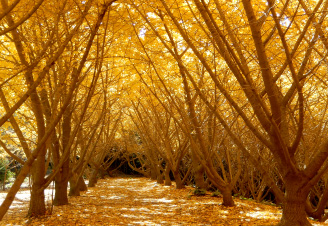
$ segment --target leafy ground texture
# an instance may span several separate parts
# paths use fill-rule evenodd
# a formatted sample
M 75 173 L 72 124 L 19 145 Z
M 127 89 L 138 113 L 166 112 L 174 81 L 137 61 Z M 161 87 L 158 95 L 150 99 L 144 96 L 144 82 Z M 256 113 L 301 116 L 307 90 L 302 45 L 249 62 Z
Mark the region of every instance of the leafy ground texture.
M 178 190 L 173 186 L 164 186 L 157 183 L 146 178 L 133 178 L 123 177 L 121 178 L 109 178 L 98 181 L 96 187 L 90 188 L 79 197 L 69 197 L 70 205 L 55 207 L 51 210 L 51 197 L 52 191 L 48 189 L 47 192 L 48 208 L 53 213 L 41 218 L 25 218 L 28 207 L 28 190 L 22 191 L 18 194 L 14 203 L 4 218 L 0 223 L 0 225 L 83 225 L 220 225 L 225 226 L 232 225 L 236 226 L 257 225 L 274 225 L 278 223 L 281 216 L 281 210 L 273 206 L 257 203 L 253 201 L 235 198 L 236 207 L 225 207 L 221 205 L 222 201 L 222 197 L 212 197 L 210 192 L 204 196 L 193 196 L 193 188 L 189 187 Z M 312 221 L 313 225 L 328 225 L 325 224 Z M 1 193 L 0 198 L 3 200 L 5 193 Z

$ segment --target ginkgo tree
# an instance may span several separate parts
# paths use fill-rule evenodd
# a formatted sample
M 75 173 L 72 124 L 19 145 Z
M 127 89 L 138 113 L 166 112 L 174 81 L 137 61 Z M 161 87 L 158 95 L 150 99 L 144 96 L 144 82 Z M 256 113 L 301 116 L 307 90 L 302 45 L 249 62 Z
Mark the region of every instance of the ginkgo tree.
M 179 188 L 184 186 L 181 171 L 186 179 L 191 171 L 196 183 L 205 188 L 205 177 L 222 192 L 225 205 L 233 205 L 232 192 L 242 181 L 241 172 L 249 170 L 241 167 L 249 162 L 253 163 L 250 182 L 261 181 L 260 187 L 253 186 L 251 193 L 261 199 L 261 195 L 267 187 L 282 204 L 283 214 L 279 225 L 310 225 L 307 216 L 322 220 L 328 219 L 323 212 L 328 200 L 327 179 L 328 158 L 327 121 L 327 57 L 328 51 L 327 30 L 328 22 L 326 18 L 328 1 L 281 0 L 175 0 L 137 1 L 91 0 L 78 2 L 69 0 L 51 2 L 40 0 L 31 5 L 29 1 L 19 0 L 9 1 L 1 0 L 0 25 L 1 50 L 3 54 L 0 59 L 1 146 L 13 159 L 25 165 L 0 208 L 0 219 L 5 214 L 25 177 L 31 171 L 33 184 L 29 215 L 45 215 L 44 190 L 54 178 L 56 185 L 55 203 L 59 205 L 67 203 L 67 184 L 70 180 L 70 195 L 79 195 L 78 183 L 89 163 L 92 170 L 92 183 L 96 183 L 96 174 L 118 129 L 121 134 L 121 149 L 131 167 L 161 182 L 172 172 Z M 54 171 L 47 178 L 45 174 L 49 161 L 54 163 Z M 114 17 L 107 16 L 114 5 Z M 183 166 L 188 164 L 186 171 Z
M 32 167 L 32 178 L 33 182 L 31 203 L 29 213 L 31 215 L 37 215 L 45 213 L 44 194 L 41 187 L 44 182 L 45 168 L 46 143 L 42 139 L 44 140 L 46 133 L 46 125 L 43 116 L 43 111 L 40 97 L 37 90 L 34 88 L 30 95 L 30 103 L 28 104 L 33 116 L 35 117 L 35 132 L 37 135 L 36 141 L 38 144 L 38 152 L 34 152 L 34 156 L 29 152 L 27 156 L 32 164 L 33 160 L 31 159 L 36 159 Z M 36 82 L 33 73 L 33 67 L 28 66 L 33 63 L 34 58 L 32 54 L 28 57 L 28 49 L 31 50 L 29 44 L 22 40 L 28 36 L 19 33 L 17 28 L 11 30 L 12 41 L 17 53 L 17 63 L 27 68 L 26 71 L 23 72 L 27 87 L 31 89 Z M 12 15 L 9 12 L 6 16 L 8 26 L 14 26 L 15 22 Z M 2 1 L 2 6 L 5 10 L 8 6 L 6 1 Z M 64 45 L 56 55 L 57 59 L 64 49 Z M 1 206 L 8 209 L 8 205 L 5 200 Z M 43 73 L 43 77 L 50 69 L 50 64 Z M 12 187 L 12 191 L 19 188 L 20 184 Z M 21 138 L 21 143 L 25 143 L 25 140 Z M 21 174 L 23 180 L 24 174 L 24 170 Z M 25 167 L 28 168 L 29 164 L 25 164 Z M 71 92 L 74 90 L 72 85 Z M 19 183 L 19 179 L 15 181 Z M 17 130 L 20 134 L 19 128 Z M 51 63 L 53 64 L 53 59 Z M 26 144 L 24 145 L 26 149 Z
M 186 77 L 199 96 L 213 112 L 234 142 L 243 153 L 258 168 L 277 197 L 281 198 L 283 205 L 283 214 L 280 225 L 310 225 L 306 217 L 307 198 L 312 188 L 326 172 L 327 147 L 328 141 L 324 139 L 320 140 L 320 145 L 314 144 L 318 147 L 309 158 L 307 163 L 303 162 L 300 156 L 304 149 L 304 142 L 314 134 L 308 133 L 306 125 L 309 114 L 315 110 L 307 108 L 320 94 L 322 104 L 327 100 L 320 91 L 320 82 L 325 83 L 324 74 L 326 69 L 325 59 L 327 52 L 325 34 L 327 1 L 315 1 L 306 3 L 302 1 L 237 1 L 233 2 L 225 1 L 162 1 L 150 4 L 143 2 L 131 2 L 143 17 L 147 24 L 148 32 L 156 36 L 167 50 L 172 55 Z M 259 161 L 261 153 L 251 151 L 242 137 L 237 136 L 236 131 L 230 128 L 226 115 L 209 101 L 209 97 L 203 91 L 197 80 L 199 78 L 189 63 L 190 57 L 198 59 L 204 67 L 207 74 L 225 99 L 243 121 L 249 132 L 271 152 L 284 184 L 283 191 L 278 188 L 266 168 L 265 161 Z M 222 76 L 227 73 L 229 77 L 228 83 L 235 87 L 234 91 L 229 91 L 229 86 L 223 82 Z M 171 35 L 165 31 L 165 25 L 173 30 Z M 311 89 L 312 85 L 316 85 L 316 89 Z M 164 17 L 164 22 L 159 21 Z
M 77 88 L 87 75 L 84 70 L 85 64 L 95 37 L 105 15 L 114 1 L 108 1 L 100 7 L 98 12 L 91 14 L 94 16 L 85 20 L 89 10 L 93 7 L 93 1 L 82 2 L 80 6 L 73 2 L 66 1 L 58 5 L 54 11 L 53 18 L 45 15 L 52 11 L 47 8 L 54 6 L 44 4 L 42 10 L 37 11 L 28 21 L 31 23 L 25 23 L 17 28 L 11 11 L 6 14 L 6 20 L 9 27 L 13 27 L 10 32 L 9 42 L 13 43 L 11 51 L 15 50 L 17 52 L 12 55 L 15 63 L 23 67 L 22 74 L 26 84 L 27 93 L 14 104 L 11 109 L 6 99 L 6 94 L 2 94 L 2 101 L 6 107 L 7 114 L 0 119 L 4 121 L 11 116 L 24 101 L 30 96 L 27 106 L 31 109 L 29 113 L 35 122 L 34 131 L 32 131 L 34 143 L 33 142 L 28 146 L 21 130 L 13 120 L 13 126 L 20 139 L 21 145 L 26 153 L 27 158 L 22 169 L 15 182 L 1 206 L 1 219 L 4 214 L 13 200 L 15 194 L 31 168 L 33 182 L 32 187 L 29 215 L 34 216 L 42 215 L 46 213 L 44 196 L 44 190 L 50 182 L 57 170 L 62 169 L 63 164 L 68 162 L 69 145 L 69 141 L 74 139 L 74 133 L 72 139 L 66 140 L 70 137 L 65 137 L 62 144 L 65 149 L 60 157 L 55 155 L 57 149 L 53 149 L 53 156 L 57 157 L 56 169 L 53 174 L 45 178 L 47 148 L 52 145 L 51 140 L 57 145 L 55 130 L 56 126 L 63 116 L 63 135 L 69 134 L 70 116 L 74 104 L 72 101 L 77 91 Z M 53 76 L 59 80 L 52 81 L 50 76 L 48 86 L 56 85 L 52 93 L 47 93 L 46 83 L 40 83 L 50 71 L 59 57 L 64 58 L 68 56 L 64 52 L 69 50 L 68 44 L 72 41 L 75 35 L 76 40 L 83 40 L 79 29 L 87 29 L 86 42 L 82 52 L 76 52 L 75 66 L 67 70 L 56 71 L 58 74 Z M 49 39 L 41 40 L 42 32 L 49 35 Z M 9 7 L 6 1 L 2 1 L 2 8 L 6 9 Z M 64 17 L 67 10 L 71 18 L 67 21 Z M 67 189 L 67 177 L 68 171 L 67 170 L 64 181 Z M 59 68 L 63 65 L 59 62 L 55 67 Z M 57 47 L 47 49 L 51 44 Z M 94 90 L 95 84 L 90 87 L 90 90 Z M 38 65 L 41 69 L 36 70 L 34 68 Z M 67 89 L 61 84 L 67 83 Z M 91 28 L 83 25 L 89 23 Z M 60 100 L 60 96 L 65 93 L 65 95 Z M 48 156 L 51 157 L 51 152 L 48 152 Z M 61 186 L 65 192 L 65 187 Z M 91 24 L 92 17 L 94 20 Z M 49 101 L 50 97 L 54 98 Z M 78 34 L 80 38 L 76 38 Z M 30 151 L 33 147 L 34 151 Z M 36 75 L 38 71 L 38 78 Z M 57 105 L 61 102 L 60 106 Z

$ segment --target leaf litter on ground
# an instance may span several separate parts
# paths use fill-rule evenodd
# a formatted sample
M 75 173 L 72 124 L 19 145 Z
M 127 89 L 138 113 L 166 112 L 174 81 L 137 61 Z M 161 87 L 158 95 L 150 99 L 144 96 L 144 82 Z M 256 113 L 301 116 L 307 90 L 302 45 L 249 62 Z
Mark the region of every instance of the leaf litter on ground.
M 277 225 L 281 216 L 281 209 L 277 207 L 235 197 L 234 199 L 236 206 L 232 207 L 226 207 L 221 205 L 223 197 L 219 196 L 212 197 L 210 191 L 204 196 L 197 196 L 193 195 L 194 188 L 190 187 L 183 189 L 175 189 L 174 183 L 172 186 L 163 186 L 147 178 L 139 177 L 132 178 L 126 177 L 108 178 L 99 180 L 95 187 L 89 189 L 77 197 L 69 197 L 69 204 L 64 206 L 54 206 L 51 215 L 50 214 L 40 218 L 26 218 L 28 207 L 28 201 L 25 193 L 25 199 L 19 198 L 26 190 L 19 193 L 14 205 L 13 205 L 0 223 L 0 225 L 43 225 L 47 226 L 68 225 L 181 225 L 193 225 L 242 226 L 251 225 L 256 226 Z M 49 211 L 51 208 L 51 198 L 49 195 L 53 193 L 48 190 L 48 196 L 47 201 Z M 328 224 L 311 221 L 312 224 L 316 226 Z M 0 194 L 0 200 L 4 198 L 5 193 Z

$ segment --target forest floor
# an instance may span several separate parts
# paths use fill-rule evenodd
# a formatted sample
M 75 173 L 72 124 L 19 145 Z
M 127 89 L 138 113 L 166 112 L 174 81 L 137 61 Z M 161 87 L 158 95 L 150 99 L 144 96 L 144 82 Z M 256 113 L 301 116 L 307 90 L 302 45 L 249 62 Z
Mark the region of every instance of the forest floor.
M 51 211 L 51 199 L 52 189 L 48 189 L 46 193 L 49 211 L 49 214 L 41 218 L 25 218 L 28 208 L 29 190 L 23 189 L 19 193 L 10 209 L 0 223 L 0 225 L 43 225 L 47 226 L 70 225 L 164 225 L 219 225 L 226 226 L 230 225 L 237 226 L 255 225 L 257 226 L 274 225 L 278 223 L 281 216 L 281 209 L 270 205 L 258 203 L 251 200 L 243 200 L 239 198 L 234 198 L 236 207 L 225 207 L 221 205 L 222 201 L 222 197 L 212 197 L 210 192 L 204 196 L 194 196 L 193 193 L 194 188 L 188 187 L 178 190 L 173 186 L 164 186 L 157 183 L 146 178 L 139 177 L 135 178 L 122 177 L 120 178 L 108 178 L 98 181 L 96 187 L 90 188 L 86 192 L 82 192 L 80 197 L 69 197 L 70 204 L 63 206 L 54 206 Z M 315 226 L 328 225 L 327 224 L 311 221 Z M 4 199 L 6 193 L 0 193 L 0 202 Z

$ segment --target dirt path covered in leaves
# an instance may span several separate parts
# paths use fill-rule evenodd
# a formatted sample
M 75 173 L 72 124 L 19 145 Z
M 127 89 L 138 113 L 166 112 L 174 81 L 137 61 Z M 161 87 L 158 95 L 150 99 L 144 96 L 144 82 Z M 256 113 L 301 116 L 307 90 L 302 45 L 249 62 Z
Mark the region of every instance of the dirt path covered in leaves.
M 21 204 L 13 206 L 4 218 L 0 225 L 100 225 L 220 225 L 224 226 L 231 225 L 237 226 L 254 225 L 276 225 L 281 215 L 281 210 L 275 207 L 254 202 L 254 201 L 235 199 L 236 207 L 225 207 L 221 205 L 222 201 L 222 197 L 211 197 L 210 193 L 204 197 L 192 196 L 192 188 L 188 187 L 186 189 L 176 190 L 174 186 L 164 186 L 157 183 L 146 178 L 107 178 L 98 182 L 95 188 L 91 188 L 87 191 L 82 193 L 80 197 L 69 197 L 69 205 L 53 208 L 52 214 L 38 219 L 30 219 L 24 218 L 27 212 L 28 202 L 21 202 Z M 315 222 L 311 222 L 315 225 L 328 225 Z

